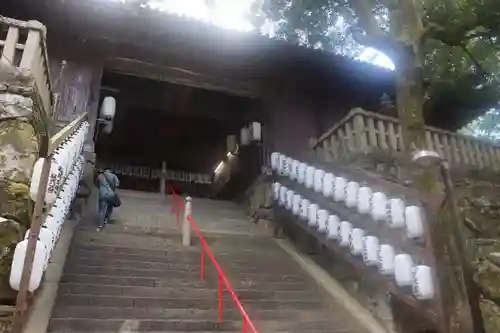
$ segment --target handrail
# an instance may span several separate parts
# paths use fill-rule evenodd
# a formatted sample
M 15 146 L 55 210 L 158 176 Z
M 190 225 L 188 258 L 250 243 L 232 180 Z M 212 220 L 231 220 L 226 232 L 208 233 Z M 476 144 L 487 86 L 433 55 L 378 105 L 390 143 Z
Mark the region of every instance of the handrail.
M 231 297 L 242 318 L 242 332 L 246 333 L 248 329 L 252 333 L 258 333 L 258 332 L 250 319 L 237 295 L 219 264 L 191 214 L 186 217 L 199 240 L 201 245 L 200 260 L 200 280 L 204 280 L 205 276 L 205 254 L 207 255 L 217 271 L 218 279 L 218 288 L 217 292 L 218 308 L 218 323 L 222 322 L 223 310 L 223 304 L 222 295 L 224 286 Z M 171 188 L 172 192 L 171 194 L 172 198 L 170 212 L 176 214 L 176 223 L 179 225 L 180 212 L 183 207 L 183 201 L 173 188 Z

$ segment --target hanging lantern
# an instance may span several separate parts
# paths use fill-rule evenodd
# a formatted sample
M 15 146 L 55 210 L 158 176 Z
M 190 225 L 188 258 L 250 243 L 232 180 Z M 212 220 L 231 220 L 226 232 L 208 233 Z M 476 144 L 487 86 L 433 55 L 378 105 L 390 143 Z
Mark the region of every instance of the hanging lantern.
M 226 138 L 226 149 L 227 153 L 230 153 L 235 151 L 236 150 L 237 142 L 236 142 L 237 140 L 235 135 L 228 135 Z M 271 158 L 273 161 L 273 154 L 276 156 L 275 154 L 279 154 L 277 153 L 272 153 Z
M 107 120 L 113 120 L 115 116 L 116 108 L 116 102 L 115 98 L 111 96 L 108 96 L 103 99 L 103 101 L 101 105 L 100 114 L 101 118 L 103 118 Z
M 395 274 L 395 278 L 397 285 L 401 287 L 405 287 L 412 286 L 413 282 L 413 261 L 410 255 L 406 254 L 399 254 L 395 256 L 394 264 Z
M 335 176 L 331 173 L 326 173 L 323 179 L 323 187 L 322 192 L 325 197 L 329 197 L 332 196 L 334 187 L 334 182 Z
M 250 124 L 250 128 L 251 140 L 254 141 L 261 141 L 262 135 L 262 127 L 260 123 L 255 121 Z
M 318 216 L 317 220 L 318 222 L 318 231 L 321 232 L 326 232 L 327 228 L 327 224 L 329 216 L 329 212 L 327 210 L 321 209 L 320 209 L 317 214 Z
M 250 129 L 246 127 L 243 127 L 240 131 L 240 141 L 242 146 L 247 146 L 250 144 L 251 140 L 251 136 Z
M 377 237 L 373 236 L 366 236 L 363 240 L 363 260 L 366 265 L 371 266 L 377 266 L 379 263 L 379 253 L 380 249 L 379 240 Z

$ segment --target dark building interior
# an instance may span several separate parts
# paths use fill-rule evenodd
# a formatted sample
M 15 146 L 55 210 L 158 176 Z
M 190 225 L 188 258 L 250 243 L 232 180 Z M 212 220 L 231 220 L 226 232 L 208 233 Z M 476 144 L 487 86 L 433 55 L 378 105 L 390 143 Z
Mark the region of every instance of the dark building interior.
M 195 174 L 212 175 L 216 166 L 226 154 L 226 137 L 231 134 L 238 134 L 249 118 L 255 116 L 256 109 L 256 101 L 250 99 L 207 90 L 179 85 L 111 72 L 103 72 L 100 96 L 101 103 L 105 96 L 113 96 L 116 100 L 116 115 L 113 122 L 113 128 L 110 134 L 105 133 L 101 127 L 96 142 L 96 151 L 98 165 L 112 167 L 122 179 L 122 187 L 137 190 L 158 191 L 159 186 L 158 172 L 161 168 L 162 162 L 166 162 L 167 169 Z M 187 179 L 181 182 L 189 183 Z

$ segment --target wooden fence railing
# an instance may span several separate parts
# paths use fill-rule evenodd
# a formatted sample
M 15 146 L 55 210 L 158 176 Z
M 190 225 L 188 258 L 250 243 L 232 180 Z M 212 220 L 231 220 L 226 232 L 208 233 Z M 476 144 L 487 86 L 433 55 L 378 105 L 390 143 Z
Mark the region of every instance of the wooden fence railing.
M 12 66 L 24 74 L 28 74 L 32 76 L 45 114 L 50 115 L 52 111 L 53 99 L 47 51 L 46 42 L 46 29 L 44 25 L 37 21 L 22 21 L 0 16 L 0 64 Z
M 374 148 L 391 152 L 404 152 L 404 148 L 401 125 L 398 119 L 363 110 L 355 107 L 348 115 L 319 138 L 313 148 L 320 159 L 327 162 L 341 159 L 341 157 L 351 153 L 372 151 Z M 448 160 L 452 168 L 474 168 L 478 169 L 487 168 L 500 171 L 500 146 L 493 143 L 486 142 L 467 136 L 427 126 L 426 136 L 427 148 L 435 151 Z

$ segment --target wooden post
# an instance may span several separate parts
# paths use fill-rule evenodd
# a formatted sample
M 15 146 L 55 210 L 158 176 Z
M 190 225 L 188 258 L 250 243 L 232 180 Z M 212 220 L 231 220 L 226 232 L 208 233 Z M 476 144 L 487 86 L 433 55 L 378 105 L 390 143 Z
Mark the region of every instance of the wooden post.
M 161 162 L 161 166 L 160 185 L 160 194 L 166 195 L 166 181 L 167 165 L 165 161 L 163 161 Z
M 28 303 L 28 292 L 29 282 L 31 279 L 33 263 L 39 234 L 42 223 L 44 202 L 45 202 L 45 195 L 50 171 L 51 161 L 51 157 L 49 156 L 44 158 L 40 178 L 40 183 L 36 199 L 33 215 L 32 214 L 30 233 L 23 265 L 23 269 L 15 306 L 12 328 L 12 333 L 22 333 L 24 322 L 24 315 L 27 309 Z
M 182 245 L 187 247 L 191 245 L 191 227 L 188 218 L 192 213 L 192 198 L 189 196 L 187 197 L 186 198 L 184 216 L 182 228 Z

